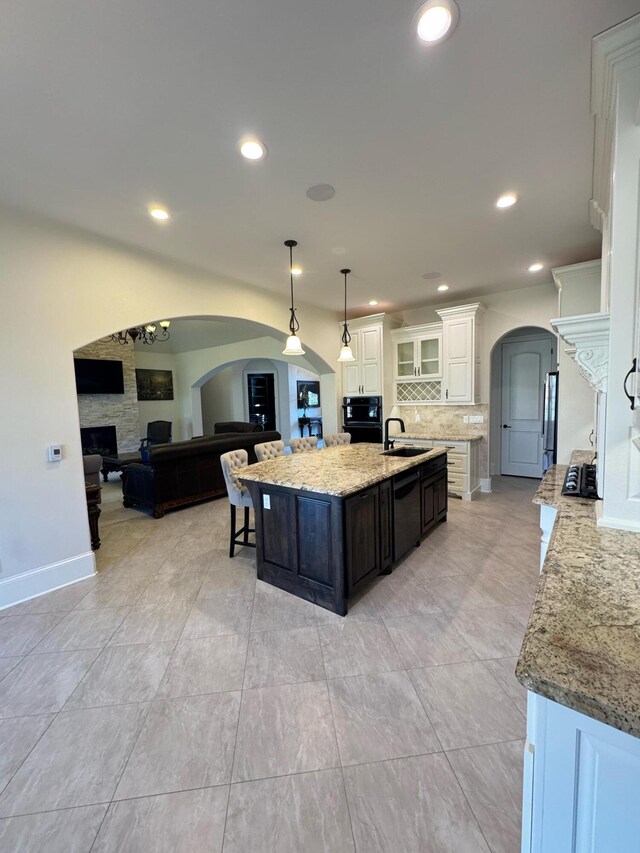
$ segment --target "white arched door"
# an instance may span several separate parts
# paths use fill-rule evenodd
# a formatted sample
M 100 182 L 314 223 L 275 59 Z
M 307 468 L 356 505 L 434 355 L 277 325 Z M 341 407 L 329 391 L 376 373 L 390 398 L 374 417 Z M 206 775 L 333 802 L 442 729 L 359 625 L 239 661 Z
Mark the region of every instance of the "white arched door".
M 550 337 L 524 341 L 506 342 L 502 344 L 502 419 L 500 425 L 502 435 L 501 474 L 539 478 L 543 475 L 543 404 L 545 375 L 554 367 L 554 340 Z

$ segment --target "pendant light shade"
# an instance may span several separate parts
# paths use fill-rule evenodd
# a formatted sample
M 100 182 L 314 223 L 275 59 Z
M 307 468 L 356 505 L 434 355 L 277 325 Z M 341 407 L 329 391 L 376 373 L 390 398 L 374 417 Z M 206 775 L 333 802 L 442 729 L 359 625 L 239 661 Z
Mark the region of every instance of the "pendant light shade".
M 289 259 L 290 281 L 291 302 L 289 328 L 290 333 L 287 339 L 285 348 L 282 354 L 289 355 L 305 355 L 300 338 L 297 333 L 298 333 L 300 326 L 296 316 L 296 311 L 294 303 L 294 292 L 293 281 L 294 277 L 293 252 L 293 248 L 298 245 L 296 240 L 286 240 L 284 244 L 289 248 Z
M 339 272 L 344 275 L 344 317 L 343 332 L 341 337 L 342 345 L 338 359 L 338 362 L 351 362 L 356 361 L 350 346 L 351 336 L 348 330 L 347 315 L 347 277 L 351 270 L 349 269 L 343 269 Z

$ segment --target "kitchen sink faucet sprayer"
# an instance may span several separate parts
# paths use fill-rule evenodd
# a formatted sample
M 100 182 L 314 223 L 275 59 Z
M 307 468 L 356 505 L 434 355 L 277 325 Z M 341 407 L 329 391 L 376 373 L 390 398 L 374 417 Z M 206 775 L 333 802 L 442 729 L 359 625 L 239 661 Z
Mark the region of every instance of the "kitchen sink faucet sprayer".
M 394 446 L 394 440 L 389 438 L 389 424 L 392 422 L 397 422 L 400 424 L 401 432 L 404 433 L 405 431 L 405 425 L 403 420 L 399 418 L 389 418 L 385 420 L 384 427 L 384 451 L 388 450 Z

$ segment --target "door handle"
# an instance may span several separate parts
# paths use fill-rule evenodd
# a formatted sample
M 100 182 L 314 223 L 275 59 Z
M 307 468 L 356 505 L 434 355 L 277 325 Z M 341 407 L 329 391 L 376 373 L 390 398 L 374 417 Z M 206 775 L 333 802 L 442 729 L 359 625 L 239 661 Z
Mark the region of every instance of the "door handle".
M 623 382 L 623 389 L 625 394 L 631 403 L 630 408 L 632 411 L 635 410 L 635 397 L 628 392 L 627 387 L 627 381 L 631 375 L 637 372 L 637 358 L 634 358 L 632 364 L 631 368 L 626 375 Z
M 510 425 L 504 424 L 502 426 L 503 429 L 511 429 L 512 427 Z

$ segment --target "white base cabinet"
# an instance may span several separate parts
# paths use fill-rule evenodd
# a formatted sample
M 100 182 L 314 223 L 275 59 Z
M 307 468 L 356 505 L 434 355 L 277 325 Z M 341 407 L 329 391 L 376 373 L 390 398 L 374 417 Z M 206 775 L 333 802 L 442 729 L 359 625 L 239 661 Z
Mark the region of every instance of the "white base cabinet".
M 533 693 L 528 693 L 527 738 L 525 749 L 522 853 L 637 853 L 640 849 L 640 740 L 571 709 Z
M 395 436 L 395 446 L 411 446 L 428 448 L 437 447 L 444 447 L 447 451 L 447 484 L 449 493 L 462 498 L 462 500 L 470 501 L 480 489 L 479 466 L 479 441 L 451 441 L 424 439 L 412 439 Z

